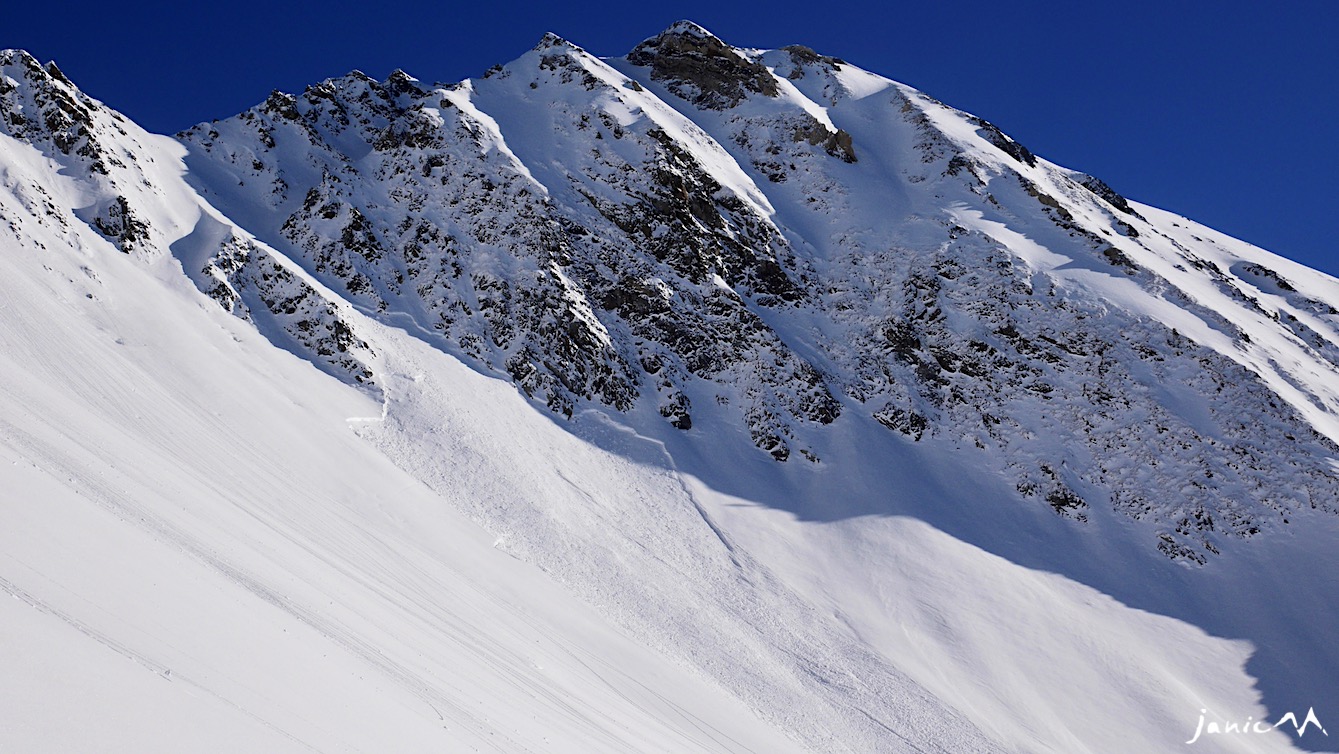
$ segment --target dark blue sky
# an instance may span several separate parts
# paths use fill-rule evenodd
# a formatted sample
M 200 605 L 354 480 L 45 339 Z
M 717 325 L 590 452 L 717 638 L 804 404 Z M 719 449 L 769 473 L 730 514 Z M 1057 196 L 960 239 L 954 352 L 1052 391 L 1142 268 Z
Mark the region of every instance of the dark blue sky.
M 765 48 L 800 42 L 919 88 L 947 103 L 986 118 L 1045 158 L 1101 177 L 1129 197 L 1170 209 L 1294 259 L 1339 275 L 1334 182 L 1339 174 L 1339 2 L 1312 0 L 1284 3 L 1127 0 L 1113 3 L 1057 2 L 777 2 L 746 4 L 718 2 L 538 3 L 440 3 L 304 2 L 241 0 L 220 3 L 124 4 L 70 0 L 60 3 L 11 3 L 0 18 L 0 47 L 24 47 L 43 60 L 54 58 L 81 88 L 153 130 L 170 133 L 203 120 L 228 116 L 262 100 L 272 88 L 298 92 L 307 84 L 357 68 L 380 78 L 397 66 L 424 80 L 456 81 L 518 56 L 550 29 L 598 55 L 620 55 L 680 17 L 696 20 L 732 44 Z

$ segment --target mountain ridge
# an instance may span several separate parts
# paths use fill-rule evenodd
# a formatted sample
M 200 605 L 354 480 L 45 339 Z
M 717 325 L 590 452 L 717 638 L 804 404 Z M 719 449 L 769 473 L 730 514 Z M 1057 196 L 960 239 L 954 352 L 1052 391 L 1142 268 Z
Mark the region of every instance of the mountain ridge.
M 543 289 L 512 294 L 507 287 L 517 285 L 514 275 L 500 280 L 483 271 L 469 281 L 477 290 L 454 305 L 457 313 L 444 310 L 440 302 L 462 294 L 462 284 L 440 282 L 425 298 L 394 290 L 379 298 L 371 292 L 385 282 L 426 276 L 420 256 L 428 230 L 420 225 L 415 238 L 406 238 L 401 215 L 365 223 L 366 212 L 353 205 L 342 220 L 350 190 L 326 186 L 326 179 L 314 190 L 339 197 L 316 208 L 326 195 L 307 192 L 302 211 L 281 210 L 280 233 L 266 238 L 274 246 L 308 245 L 296 258 L 310 257 L 317 275 L 333 265 L 335 273 L 323 282 L 365 297 L 362 306 L 396 310 L 389 298 L 402 297 L 416 310 L 426 301 L 437 308 L 416 320 L 421 328 L 448 332 L 446 342 L 509 376 L 528 394 L 569 416 L 582 401 L 592 399 L 625 411 L 654 384 L 658 411 L 676 428 L 692 427 L 694 406 L 702 406 L 703 396 L 692 397 L 693 383 L 727 373 L 757 383 L 735 397 L 719 391 L 706 402 L 732 401 L 741 406 L 753 443 L 782 461 L 801 454 L 818 457 L 798 436 L 838 418 L 847 409 L 837 395 L 854 401 L 885 425 L 918 441 L 928 433 L 972 432 L 977 444 L 1009 442 L 1002 437 L 1010 426 L 1025 435 L 1038 429 L 1021 425 L 995 398 L 1011 388 L 994 377 L 1011 368 L 1013 386 L 1042 396 L 1024 411 L 1040 416 L 1055 387 L 1044 375 L 1077 367 L 1101 385 L 1075 386 L 1075 410 L 1085 410 L 1093 394 L 1124 403 L 1139 392 L 1141 379 L 1127 374 L 1120 384 L 1102 385 L 1107 379 L 1082 362 L 1109 349 L 1111 339 L 1081 321 L 1104 315 L 1111 302 L 1131 315 L 1130 330 L 1157 339 L 1147 320 L 1171 304 L 1191 312 L 1187 325 L 1200 331 L 1189 343 L 1213 344 L 1196 358 L 1216 361 L 1215 372 L 1233 372 L 1235 360 L 1268 382 L 1268 388 L 1294 408 L 1310 412 L 1303 422 L 1278 415 L 1263 421 L 1298 425 L 1288 435 L 1319 433 L 1313 440 L 1328 448 L 1339 431 L 1333 416 L 1336 396 L 1298 385 L 1288 370 L 1267 365 L 1333 352 L 1333 324 L 1298 318 L 1295 331 L 1313 339 L 1297 353 L 1294 331 L 1287 333 L 1284 353 L 1242 359 L 1240 345 L 1248 335 L 1235 323 L 1169 279 L 1161 253 L 1144 248 L 1149 243 L 1173 248 L 1173 265 L 1213 272 L 1213 284 L 1260 315 L 1283 316 L 1261 309 L 1244 287 L 1261 276 L 1227 274 L 1155 229 L 1123 197 L 1097 179 L 1043 163 L 986 121 L 950 110 L 919 93 L 862 72 L 852 66 L 796 49 L 753 53 L 732 48 L 693 24 L 678 24 L 640 44 L 626 60 L 611 66 L 555 35 L 546 35 L 530 53 L 478 80 L 434 89 L 397 73 L 378 86 L 401 104 L 380 106 L 353 118 L 361 124 L 377 123 L 376 136 L 368 131 L 350 151 L 328 144 L 324 174 L 362 176 L 357 163 L 384 156 L 398 165 L 377 164 L 378 182 L 391 170 L 403 186 L 394 190 L 419 197 L 407 206 L 412 214 L 435 202 L 426 183 L 411 175 L 411 164 L 421 162 L 424 175 L 446 169 L 444 155 L 425 156 L 425 152 L 452 144 L 431 121 L 441 104 L 462 108 L 460 129 L 485 129 L 499 156 L 481 186 L 510 181 L 514 207 L 530 207 L 508 227 L 550 228 L 525 242 L 530 249 L 552 249 L 547 273 L 556 281 Z M 1049 504 L 1060 514 L 1082 518 L 1090 497 L 1104 498 L 1137 519 L 1150 514 L 1168 521 L 1158 540 L 1168 555 L 1200 562 L 1221 545 L 1215 532 L 1250 535 L 1266 523 L 1221 499 L 1272 499 L 1285 484 L 1267 480 L 1252 492 L 1229 480 L 1236 490 L 1224 497 L 1214 476 L 1248 480 L 1283 464 L 1280 459 L 1252 465 L 1248 474 L 1237 475 L 1240 459 L 1231 457 L 1210 433 L 1213 425 L 1191 421 L 1172 410 L 1158 425 L 1180 424 L 1181 443 L 1195 444 L 1194 455 L 1217 457 L 1210 460 L 1188 460 L 1153 484 L 1114 479 L 1119 473 L 1090 458 L 1075 470 L 1075 458 L 1044 458 L 1038 454 L 1009 470 L 1021 493 Z M 245 118 L 265 121 L 254 136 L 228 135 L 251 159 L 232 154 L 225 161 L 252 159 L 251 167 L 265 162 L 256 154 L 267 151 L 272 128 L 302 129 L 305 140 L 323 143 L 313 128 L 347 139 L 341 118 L 360 105 L 338 91 L 344 78 L 331 80 L 306 94 L 291 107 L 272 101 Z M 979 246 L 977 251 L 943 255 L 939 261 L 928 259 L 885 279 L 904 290 L 900 314 L 895 304 L 832 307 L 815 289 L 824 285 L 833 290 L 848 286 L 862 253 L 893 248 L 926 249 L 927 236 Z M 990 245 L 1026 266 L 993 277 L 999 294 L 1021 284 L 1023 296 L 1006 309 L 974 315 L 978 323 L 967 328 L 946 328 L 936 322 L 945 283 L 974 263 L 966 261 Z M 1059 329 L 1071 332 L 1068 342 L 1043 326 L 1020 332 L 1008 313 L 1021 305 L 1040 311 L 1038 297 L 1027 294 L 1035 281 L 1027 268 L 1050 267 L 1061 269 L 1054 281 L 1076 266 L 1093 270 L 1099 305 Z M 858 155 L 886 140 L 873 132 L 857 137 L 833 123 L 829 111 L 840 113 L 842 103 L 855 108 L 875 98 L 870 89 L 891 97 L 890 107 L 852 121 L 868 129 L 871 116 L 885 134 L 905 133 L 894 154 L 919 153 L 918 163 L 871 166 L 879 155 L 868 155 L 863 165 Z M 917 208 L 908 213 L 901 228 L 888 221 L 869 221 L 890 201 L 914 205 L 918 185 L 943 184 L 935 196 L 957 191 L 965 199 L 931 199 L 951 205 L 947 209 Z M 1327 505 L 1337 494 L 1327 471 L 1320 467 L 1289 504 L 1268 503 L 1277 510 L 1294 506 Z M 1155 512 L 1150 491 L 1185 477 L 1201 477 L 1202 494 L 1192 493 L 1184 504 Z M 185 131 L 182 137 L 194 150 L 192 164 L 217 168 L 215 125 Z M 1014 206 L 1048 223 L 1033 232 L 1043 237 L 1069 236 L 1044 250 L 1006 226 Z M 434 227 L 460 227 L 474 243 L 485 243 L 485 232 L 476 226 L 487 210 L 475 205 Z M 829 320 L 818 329 L 846 329 L 850 347 L 812 339 L 787 320 Z M 550 118 L 552 131 L 544 132 L 531 121 L 535 110 L 523 102 L 550 90 L 557 94 L 546 107 L 564 111 L 562 118 Z M 559 350 L 559 359 L 545 358 L 545 348 L 529 342 L 511 343 L 511 318 L 520 318 L 519 338 L 533 332 Z M 578 143 L 591 143 L 594 157 L 571 157 L 575 164 L 546 163 L 552 154 L 567 154 Z M 630 125 L 641 154 L 602 150 L 600 142 L 621 143 Z M 1260 405 L 1259 388 L 1235 377 L 1231 383 L 1247 383 L 1245 395 L 1227 401 L 1236 406 Z M 1288 317 L 1325 312 L 1320 301 L 1303 297 Z M 1121 439 L 1084 437 L 1094 453 L 1112 452 Z M 331 231 L 307 230 L 318 223 L 309 216 L 317 208 L 330 217 Z M 848 215 L 866 218 L 863 226 L 845 228 L 831 218 Z M 1012 196 L 998 222 L 984 214 L 1002 205 L 996 194 Z M 715 308 L 724 315 L 724 330 L 698 313 Z M 283 164 L 266 169 L 280 172 L 271 178 L 257 170 L 254 179 L 285 182 Z M 666 306 L 660 296 L 690 296 L 687 306 Z M 344 110 L 329 116 L 320 109 L 331 95 Z M 893 365 L 868 364 L 870 351 L 886 353 Z M 477 125 L 472 111 L 497 113 L 491 124 Z M 368 256 L 409 254 L 404 266 Z M 757 83 L 761 71 L 778 70 L 770 87 Z M 1134 411 L 1168 413 L 1168 406 L 1144 404 Z M 1048 255 L 1053 247 L 1079 251 L 1077 257 Z M 394 196 L 371 200 L 384 215 Z M 652 176 L 651 181 L 630 183 L 618 173 L 623 175 Z M 833 253 L 848 255 L 849 263 L 832 266 Z M 1134 280 L 1139 289 L 1130 295 L 1116 288 L 1131 288 L 1121 279 Z M 863 308 L 859 320 L 842 322 L 847 312 Z M 874 183 L 850 170 L 868 170 L 879 177 Z M 801 193 L 804 207 L 821 209 L 796 217 Z M 456 237 L 429 239 L 427 244 L 450 245 Z M 652 265 L 626 263 L 648 253 Z M 1334 362 L 1322 356 L 1318 366 L 1332 372 Z M 369 178 L 355 176 L 344 181 L 361 187 Z M 1048 429 L 1078 437 L 1073 426 Z M 803 394 L 789 395 L 787 386 L 805 385 Z M 963 403 L 979 416 L 974 420 L 958 409 Z M 1114 419 L 1107 426 L 1113 429 L 1135 423 Z M 711 274 L 720 277 L 726 288 L 708 284 Z M 845 174 L 827 159 L 853 166 Z M 429 253 L 429 263 L 446 264 L 445 258 Z M 697 83 L 688 80 L 697 70 L 708 71 Z M 528 254 L 514 248 L 504 253 L 518 259 Z M 868 290 L 854 294 L 856 299 L 878 297 Z M 1170 345 L 1182 334 L 1178 331 L 1164 335 Z M 621 245 L 617 255 L 597 246 Z M 727 352 L 711 346 L 711 341 L 729 344 Z M 491 149 L 472 136 L 481 154 Z M 778 373 L 765 366 L 773 361 L 783 365 Z M 819 98 L 811 98 L 796 88 L 797 83 Z M 572 138 L 583 131 L 595 134 L 588 139 Z M 457 260 L 449 278 L 462 274 Z M 380 265 L 379 272 L 364 270 L 362 265 Z M 964 301 L 959 306 L 981 307 L 980 302 Z M 360 80 L 348 85 L 358 88 L 372 85 Z M 348 249 L 362 249 L 358 257 L 348 257 Z M 826 275 L 815 266 L 825 264 L 832 270 Z M 1236 384 L 1211 388 L 1244 390 Z M 926 327 L 939 342 L 927 342 Z M 660 96 L 650 101 L 646 95 L 659 89 Z M 663 227 L 664 235 L 642 235 Z M 539 224 L 533 219 L 546 215 L 553 218 Z M 792 318 L 798 308 L 811 313 Z M 982 395 L 964 398 L 973 388 Z M 1135 226 L 1145 227 L 1145 241 Z M 1224 342 L 1220 332 L 1238 343 Z M 1128 355 L 1115 362 L 1135 361 Z M 1155 435 L 1145 442 L 1161 443 Z M 717 197 L 706 203 L 697 197 Z M 581 104 L 565 101 L 576 96 Z

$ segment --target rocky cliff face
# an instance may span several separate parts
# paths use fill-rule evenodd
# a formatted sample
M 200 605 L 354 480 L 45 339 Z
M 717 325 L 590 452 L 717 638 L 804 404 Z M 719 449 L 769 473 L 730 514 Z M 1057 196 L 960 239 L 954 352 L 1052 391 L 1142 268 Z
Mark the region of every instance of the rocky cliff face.
M 908 440 L 975 447 L 977 462 L 1007 475 L 1019 494 L 1083 525 L 1091 506 L 1111 506 L 1146 524 L 1159 549 L 1171 557 L 1203 562 L 1227 542 L 1286 524 L 1291 509 L 1335 506 L 1336 318 L 1320 287 L 1301 293 L 1255 251 L 1203 239 L 1186 243 L 1191 224 L 1145 216 L 1101 180 L 1051 165 L 982 120 L 951 110 L 924 95 L 803 47 L 763 52 L 734 49 L 696 25 L 680 22 L 621 59 L 601 60 L 552 35 L 516 61 L 462 84 L 428 85 L 399 72 L 380 83 L 357 73 L 270 100 L 235 118 L 183 132 L 197 186 L 233 216 L 258 218 L 249 228 L 350 300 L 389 319 L 406 316 L 444 348 L 510 378 L 528 394 L 565 416 L 587 403 L 659 415 L 668 427 L 689 431 L 703 411 L 734 416 L 756 446 L 782 462 L 819 461 L 824 426 L 834 421 L 877 421 Z
M 567 416 L 585 400 L 625 411 L 643 401 L 676 428 L 691 428 L 695 399 L 739 411 L 755 444 L 785 461 L 795 442 L 794 425 L 829 423 L 841 412 L 820 371 L 786 345 L 762 316 L 770 310 L 793 308 L 805 295 L 793 251 L 762 205 L 761 193 L 740 190 L 748 179 L 700 129 L 605 63 L 555 37 L 548 37 L 524 57 L 476 82 L 429 87 L 399 72 L 380 83 L 356 74 L 308 88 L 299 98 L 276 94 L 263 105 L 227 122 L 199 126 L 182 135 L 197 162 L 243 187 L 214 190 L 222 204 L 239 203 L 243 212 L 265 217 L 263 230 L 325 282 L 371 310 L 407 315 L 452 351 L 511 377 L 524 391 Z M 504 135 L 511 127 L 525 129 L 523 147 Z M 531 168 L 518 152 L 534 160 L 551 153 L 550 164 Z
M 876 422 L 907 441 L 968 448 L 974 463 L 1005 476 L 1019 495 L 1083 526 L 1093 506 L 1114 508 L 1143 523 L 1153 544 L 1170 557 L 1202 563 L 1228 543 L 1288 524 L 1291 510 L 1335 507 L 1339 496 L 1339 319 L 1335 281 L 1167 214 L 1132 204 L 1101 180 L 1047 163 L 985 121 L 953 110 L 914 90 L 801 46 L 761 52 L 736 48 L 684 21 L 637 46 L 626 58 L 603 60 L 551 34 L 519 59 L 466 82 L 428 85 L 398 70 L 382 82 L 356 72 L 270 99 L 238 116 L 183 131 L 188 181 L 204 200 L 185 242 L 141 219 L 173 181 L 139 165 L 136 144 L 150 138 L 23 53 L 6 53 L 0 88 L 0 128 L 55 161 L 77 166 L 92 200 L 67 213 L 30 183 L 34 222 L 86 222 L 119 251 L 175 254 L 203 292 L 289 348 L 348 381 L 375 386 L 375 347 L 340 317 L 351 305 L 415 332 L 479 368 L 497 373 L 562 417 L 594 405 L 625 413 L 649 434 L 692 431 L 705 414 L 739 426 L 759 450 L 784 463 L 821 463 L 827 427 L 836 421 Z

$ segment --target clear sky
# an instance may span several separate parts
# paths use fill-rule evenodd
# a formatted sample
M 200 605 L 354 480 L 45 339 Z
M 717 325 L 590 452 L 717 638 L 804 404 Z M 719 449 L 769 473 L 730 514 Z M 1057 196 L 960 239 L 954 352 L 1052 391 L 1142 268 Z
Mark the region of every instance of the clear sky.
M 396 67 L 429 81 L 456 81 L 518 56 L 551 30 L 600 56 L 620 55 L 681 17 L 695 20 L 736 46 L 769 47 L 800 43 L 917 87 L 953 106 L 988 119 L 1041 156 L 1100 177 L 1125 195 L 1181 214 L 1339 276 L 1339 210 L 1334 186 L 1339 173 L 1339 2 L 1332 0 L 1286 2 L 1131 0 L 1111 3 L 965 0 L 913 3 L 815 0 L 736 4 L 721 0 L 668 3 L 413 2 L 242 0 L 221 2 L 119 3 L 68 1 L 9 3 L 0 18 L 0 47 L 23 47 L 43 60 L 54 59 L 81 88 L 151 129 L 171 133 L 203 120 L 229 116 L 263 100 L 271 89 L 291 90 L 357 68 L 380 79 Z

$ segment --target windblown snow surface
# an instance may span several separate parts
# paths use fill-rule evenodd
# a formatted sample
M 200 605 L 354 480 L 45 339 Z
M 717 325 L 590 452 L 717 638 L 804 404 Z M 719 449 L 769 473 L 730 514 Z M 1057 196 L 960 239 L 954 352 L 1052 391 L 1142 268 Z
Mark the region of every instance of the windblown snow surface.
M 618 60 L 600 60 L 555 37 L 488 77 L 449 86 L 351 75 L 174 138 L 149 134 L 19 51 L 0 55 L 0 593 L 0 750 L 64 752 L 1252 752 L 1332 749 L 1339 732 L 1339 497 L 1339 281 L 1115 192 L 1030 154 L 990 126 L 899 84 L 805 49 L 739 50 L 684 22 Z M 1194 736 L 1202 718 L 1221 726 L 1309 711 L 1329 728 Z M 1032 363 L 1016 384 L 971 373 L 969 352 L 990 350 L 1000 371 Z M 1027 300 L 1014 314 L 977 325 L 985 306 Z M 974 291 L 958 280 L 998 273 L 1007 286 Z M 662 237 L 700 254 L 680 265 Z M 952 332 L 964 332 L 961 355 L 943 350 Z M 1079 321 L 1083 338 L 1045 326 Z M 892 350 L 867 354 L 866 335 Z

